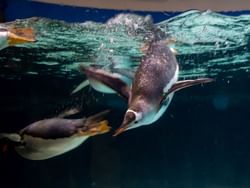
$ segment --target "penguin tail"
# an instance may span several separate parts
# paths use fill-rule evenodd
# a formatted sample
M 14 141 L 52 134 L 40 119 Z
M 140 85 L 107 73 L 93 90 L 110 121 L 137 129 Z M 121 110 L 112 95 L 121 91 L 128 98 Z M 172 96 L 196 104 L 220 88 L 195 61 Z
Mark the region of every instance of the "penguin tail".
M 36 41 L 34 31 L 32 28 L 9 28 L 11 29 L 7 29 L 9 30 L 8 37 L 8 43 L 9 45 L 13 45 L 20 44 L 28 42 L 34 42 Z

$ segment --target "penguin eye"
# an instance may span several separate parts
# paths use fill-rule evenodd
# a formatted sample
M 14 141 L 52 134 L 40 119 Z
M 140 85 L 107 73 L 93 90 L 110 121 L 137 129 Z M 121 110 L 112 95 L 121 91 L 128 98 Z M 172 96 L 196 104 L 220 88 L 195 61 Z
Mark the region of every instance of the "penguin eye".
M 134 124 L 137 124 L 138 122 L 139 121 L 134 121 Z

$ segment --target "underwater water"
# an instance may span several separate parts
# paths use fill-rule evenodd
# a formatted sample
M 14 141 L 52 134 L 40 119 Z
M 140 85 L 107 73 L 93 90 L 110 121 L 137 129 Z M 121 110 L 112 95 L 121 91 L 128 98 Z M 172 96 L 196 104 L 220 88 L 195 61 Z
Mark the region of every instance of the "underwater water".
M 121 123 L 127 105 L 118 95 L 103 95 L 89 88 L 70 96 L 71 91 L 86 77 L 77 69 L 82 62 L 87 65 L 94 64 L 109 68 L 111 58 L 116 62 L 116 66 L 133 70 L 137 67 L 143 54 L 141 48 L 145 45 L 152 35 L 152 24 L 149 18 L 130 14 L 122 14 L 110 19 L 106 24 L 91 22 L 69 24 L 62 21 L 58 21 L 41 18 L 33 18 L 16 21 L 5 25 L 25 26 L 34 28 L 37 36 L 37 42 L 4 49 L 0 53 L 0 77 L 1 91 L 0 105 L 1 121 L 0 132 L 14 132 L 37 120 L 55 116 L 63 110 L 70 107 L 80 106 L 83 110 L 82 114 L 87 116 L 105 109 L 111 109 L 112 113 L 108 117 L 110 124 L 113 128 L 110 133 L 90 138 L 78 148 L 63 155 L 44 161 L 31 161 L 21 158 L 13 150 L 0 154 L 0 183 L 9 187 L 28 188 L 82 187 L 111 188 L 137 188 L 148 187 L 161 188 L 165 187 L 176 188 L 245 188 L 250 187 L 250 130 L 249 126 L 250 102 L 249 74 L 250 68 L 250 15 L 245 15 L 234 17 L 227 16 L 213 12 L 189 11 L 155 25 L 177 41 L 170 45 L 178 52 L 177 57 L 180 67 L 180 79 L 188 79 L 207 76 L 216 79 L 215 82 L 182 90 L 176 93 L 168 109 L 159 121 L 151 125 L 131 130 L 116 137 L 112 137 L 112 133 Z

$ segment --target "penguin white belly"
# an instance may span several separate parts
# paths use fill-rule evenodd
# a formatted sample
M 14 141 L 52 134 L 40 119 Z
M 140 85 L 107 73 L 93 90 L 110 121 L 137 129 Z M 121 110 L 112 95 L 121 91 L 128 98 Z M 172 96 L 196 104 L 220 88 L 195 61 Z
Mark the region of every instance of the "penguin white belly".
M 163 103 L 160 109 L 155 116 L 151 123 L 155 122 L 156 121 L 164 114 L 168 107 L 171 102 L 174 95 L 174 93 L 171 93 L 167 98 L 165 102 L 164 101 L 164 105 Z
M 167 98 L 165 102 L 163 103 L 161 107 L 157 112 L 153 111 L 151 112 L 153 113 L 146 115 L 148 116 L 144 118 L 142 124 L 143 125 L 147 125 L 151 124 L 155 122 L 164 114 L 168 107 L 171 102 L 171 101 L 173 97 L 174 93 L 171 93 Z
M 15 148 L 18 154 L 19 154 L 25 158 L 32 160 L 42 160 L 51 158 L 59 155 L 69 151 L 77 147 L 83 143 L 89 136 L 74 136 L 66 138 L 52 139 L 45 139 L 34 137 L 25 134 L 23 140 L 25 144 L 24 146 L 19 146 Z
M 174 93 L 171 93 L 167 98 L 165 102 L 163 103 L 161 107 L 157 112 L 152 109 L 151 113 L 148 114 L 143 118 L 144 119 L 135 124 L 133 124 L 133 126 L 128 127 L 127 130 L 133 129 L 141 126 L 149 125 L 155 122 L 164 114 L 168 107 L 171 102 L 172 99 L 174 95 Z
M 145 118 L 149 120 L 148 121 L 145 125 L 151 124 L 155 122 L 164 114 L 168 107 L 171 102 L 174 95 L 174 93 L 170 93 L 172 94 L 169 94 L 165 100 L 160 108 L 153 117 L 154 118 Z M 179 69 L 178 65 L 177 65 L 174 76 L 173 77 L 165 87 L 164 89 L 164 93 L 168 91 L 174 84 L 175 83 L 176 83 L 178 79 Z
M 174 76 L 173 77 L 165 87 L 164 90 L 165 93 L 167 93 L 172 86 L 177 82 L 179 73 L 179 66 L 177 65 Z

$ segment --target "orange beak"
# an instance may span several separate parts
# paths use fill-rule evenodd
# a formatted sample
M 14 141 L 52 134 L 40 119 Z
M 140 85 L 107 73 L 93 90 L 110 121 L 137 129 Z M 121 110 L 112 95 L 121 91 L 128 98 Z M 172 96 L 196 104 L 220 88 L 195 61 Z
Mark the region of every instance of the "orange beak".
M 11 46 L 18 44 L 20 44 L 30 42 L 35 42 L 35 39 L 33 30 L 30 28 L 22 28 L 18 29 L 10 29 L 8 32 L 8 44 Z
M 128 130 L 132 125 L 133 127 L 132 122 L 135 121 L 136 117 L 134 113 L 135 112 L 127 111 L 124 117 L 124 119 L 120 127 L 117 129 L 113 135 L 114 137 L 117 136 L 127 130 Z
M 121 126 L 121 127 L 117 129 L 113 135 L 115 137 L 119 135 L 127 130 L 128 126 Z

